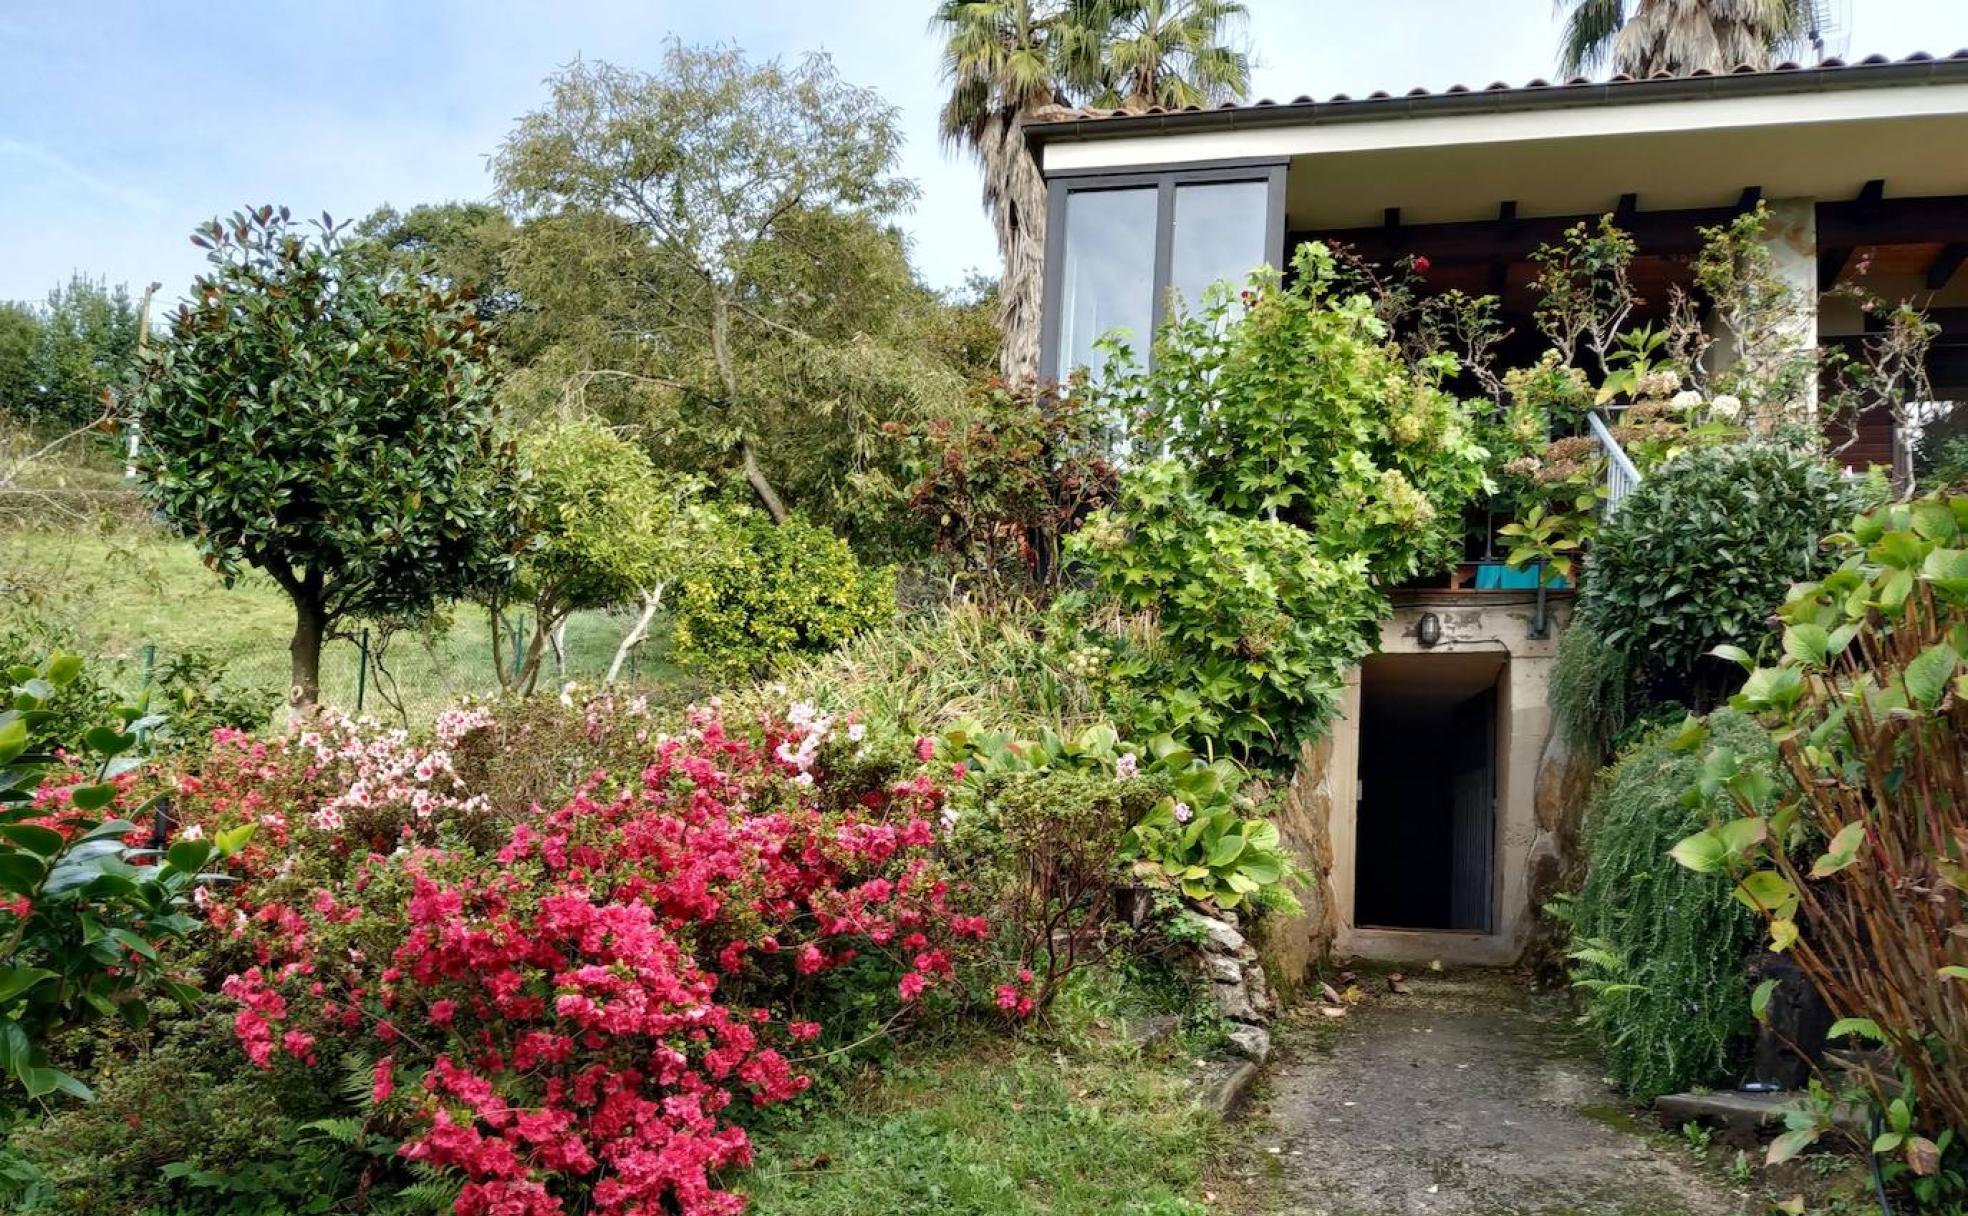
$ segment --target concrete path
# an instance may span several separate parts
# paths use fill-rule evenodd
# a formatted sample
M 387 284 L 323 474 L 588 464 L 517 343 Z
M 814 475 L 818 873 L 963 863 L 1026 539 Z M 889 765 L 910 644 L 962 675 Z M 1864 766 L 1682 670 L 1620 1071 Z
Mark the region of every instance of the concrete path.
M 1751 1211 L 1747 1198 L 1711 1182 L 1680 1149 L 1651 1142 L 1629 1118 L 1629 1109 L 1603 1082 L 1580 1042 L 1563 999 L 1527 992 L 1507 974 L 1479 971 L 1421 972 L 1407 976 L 1408 994 L 1392 994 L 1379 976 L 1360 985 L 1377 991 L 1330 1027 L 1316 1010 L 1289 1022 L 1252 1135 L 1281 1171 L 1282 1216 L 1740 1216 Z

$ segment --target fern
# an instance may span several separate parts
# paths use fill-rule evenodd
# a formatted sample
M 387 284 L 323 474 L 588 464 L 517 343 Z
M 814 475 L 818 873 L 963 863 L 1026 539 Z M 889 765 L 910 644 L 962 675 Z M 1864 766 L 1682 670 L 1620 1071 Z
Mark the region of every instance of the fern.
M 1706 825 L 1700 812 L 1683 807 L 1679 796 L 1697 780 L 1698 758 L 1669 750 L 1664 733 L 1657 731 L 1624 753 L 1599 784 L 1585 824 L 1588 876 L 1571 909 L 1573 984 L 1586 997 L 1583 1023 L 1599 1042 L 1614 1080 L 1640 1099 L 1725 1079 L 1751 1023 L 1743 960 L 1753 944 L 1754 918 L 1733 898 L 1730 884 L 1682 869 L 1666 853 L 1681 837 Z M 1771 756 L 1770 739 L 1749 719 L 1726 710 L 1711 717 L 1716 734 L 1746 757 Z

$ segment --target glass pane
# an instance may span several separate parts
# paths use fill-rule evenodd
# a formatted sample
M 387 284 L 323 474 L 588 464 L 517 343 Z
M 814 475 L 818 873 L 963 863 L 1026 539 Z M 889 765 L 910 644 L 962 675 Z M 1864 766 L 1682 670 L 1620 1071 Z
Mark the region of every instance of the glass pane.
M 1059 371 L 1062 376 L 1083 365 L 1097 372 L 1104 361 L 1094 347 L 1097 341 L 1112 330 L 1124 330 L 1137 362 L 1146 364 L 1153 317 L 1153 280 L 1157 200 L 1154 188 L 1070 192 L 1066 200 L 1064 250 L 1058 326 Z
M 1268 184 L 1261 180 L 1177 186 L 1174 195 L 1173 240 L 1170 285 L 1190 310 L 1200 305 L 1205 288 L 1221 279 L 1241 287 L 1251 272 L 1272 257 L 1268 244 L 1267 204 Z

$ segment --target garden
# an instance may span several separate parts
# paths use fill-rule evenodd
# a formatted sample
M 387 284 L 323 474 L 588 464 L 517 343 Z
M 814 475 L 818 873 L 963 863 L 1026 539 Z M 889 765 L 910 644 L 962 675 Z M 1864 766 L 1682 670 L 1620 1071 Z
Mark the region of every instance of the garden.
M 1885 1199 L 1905 1211 L 1968 1211 L 1968 913 L 1968 499 L 1943 461 L 1917 486 L 1841 467 L 1838 432 L 1863 410 L 1914 411 L 1928 321 L 1879 299 L 1880 338 L 1838 358 L 1770 341 L 1798 306 L 1770 263 L 1762 208 L 1706 232 L 1693 286 L 1649 305 L 1630 282 L 1635 243 L 1612 216 L 1538 252 L 1536 356 L 1507 366 L 1495 298 L 1429 292 L 1425 257 L 1383 266 L 1317 242 L 1176 314 L 1145 350 L 1111 336 L 1104 375 L 1048 383 L 998 378 L 990 299 L 948 300 L 917 285 L 888 219 L 902 200 L 891 111 L 814 60 L 796 69 L 675 45 L 656 74 L 575 63 L 497 156 L 502 208 L 447 207 L 344 224 L 253 206 L 197 230 L 209 269 L 79 415 L 36 417 L 0 488 L 76 512 L 71 485 L 127 461 L 137 501 L 90 522 L 92 583 L 28 560 L 0 639 L 0 1119 L 0 1191 L 16 1212 L 219 1214 L 1044 1212 L 1190 1216 L 1217 1209 L 1237 1134 L 1197 1101 L 1200 1059 L 1243 1051 L 1273 1004 L 1335 991 L 1339 960 L 1265 977 L 1258 948 L 1320 896 L 1321 863 L 1279 829 L 1301 758 L 1327 734 L 1400 589 L 1432 583 L 1493 542 L 1573 609 L 1551 677 L 1555 717 L 1591 776 L 1534 970 L 1567 989 L 1611 1079 L 1634 1100 L 1737 1084 L 1773 1036 L 1805 1095 L 1746 1177 L 1785 1212 Z M 228 616 L 287 637 L 277 693 L 205 660 L 136 671 L 104 639 L 136 602 L 196 596 L 213 638 Z M 473 695 L 389 699 L 389 716 L 347 713 L 323 660 L 360 633 L 363 681 L 465 636 L 487 656 Z M 796 202 L 746 185 L 756 164 L 800 185 Z M 1609 507 L 1611 460 L 1630 460 L 1639 483 Z M 3 542 L 38 554 L 55 530 L 40 522 Z M 1792 1190 L 1799 1161 L 1846 1185 Z

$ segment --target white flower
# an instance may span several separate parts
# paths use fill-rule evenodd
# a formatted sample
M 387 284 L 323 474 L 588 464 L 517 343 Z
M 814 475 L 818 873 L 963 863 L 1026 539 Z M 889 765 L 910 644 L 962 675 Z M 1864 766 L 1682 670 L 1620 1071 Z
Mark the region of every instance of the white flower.
M 1703 399 L 1700 393 L 1693 390 L 1684 390 L 1675 394 L 1670 403 L 1673 408 L 1687 410 L 1699 407 L 1702 403 Z
M 572 681 L 563 686 L 558 699 L 560 704 L 564 707 L 572 707 L 573 703 L 572 693 L 576 686 Z
M 205 834 L 201 824 L 192 824 L 186 826 L 180 834 L 181 838 L 187 840 L 202 840 Z
M 1173 811 L 1174 817 L 1178 823 L 1188 823 L 1192 817 L 1191 808 L 1184 802 L 1178 801 L 1174 804 Z
M 1716 397 L 1710 405 L 1710 415 L 1726 421 L 1736 419 L 1741 413 L 1743 408 L 1741 400 L 1734 395 L 1724 394 Z
M 1138 761 L 1135 753 L 1125 753 L 1116 761 L 1116 777 L 1120 780 L 1130 780 L 1138 775 Z
M 860 743 L 865 737 L 867 732 L 866 724 L 857 722 L 850 725 L 847 731 L 847 737 L 850 742 Z

